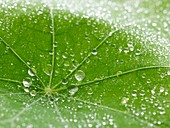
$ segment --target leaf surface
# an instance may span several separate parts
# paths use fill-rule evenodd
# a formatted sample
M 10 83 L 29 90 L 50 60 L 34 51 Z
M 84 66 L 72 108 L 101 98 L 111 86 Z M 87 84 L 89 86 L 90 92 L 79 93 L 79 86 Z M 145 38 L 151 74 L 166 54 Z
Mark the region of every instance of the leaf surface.
M 118 127 L 122 128 L 127 127 L 131 128 L 142 127 L 170 127 L 170 108 L 170 98 L 169 93 L 170 83 L 170 68 L 169 64 L 170 60 L 169 45 L 170 37 L 169 33 L 170 25 L 169 21 L 170 13 L 170 4 L 168 0 L 156 1 L 143 0 L 134 2 L 130 1 L 94 1 L 62 1 L 41 2 L 31 1 L 15 1 L 11 2 L 5 1 L 0 1 L 0 99 L 0 126 L 3 127 L 89 127 Z

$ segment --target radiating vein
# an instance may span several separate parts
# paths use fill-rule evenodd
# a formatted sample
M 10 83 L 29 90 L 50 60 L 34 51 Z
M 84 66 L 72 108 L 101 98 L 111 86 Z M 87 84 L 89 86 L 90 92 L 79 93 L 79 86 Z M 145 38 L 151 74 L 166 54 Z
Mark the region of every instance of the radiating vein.
M 30 95 L 30 93 L 22 92 L 17 92 L 19 93 L 13 92 L 5 92 L 7 93 L 0 94 L 0 96 L 4 96 L 13 95 Z M 44 92 L 36 92 L 36 94 L 44 94 Z
M 53 104 L 54 102 L 55 111 L 56 111 L 58 116 L 59 116 L 61 122 L 65 121 L 64 120 L 61 114 L 61 113 L 58 108 L 54 100 Z M 51 94 L 52 99 L 54 99 L 54 98 Z
M 14 83 L 22 84 L 22 82 L 17 80 L 9 79 L 4 78 L 0 78 L 1 81 L 13 82 Z
M 36 71 L 29 66 L 24 59 L 22 59 L 20 55 L 10 46 L 7 42 L 0 37 L 0 39 L 8 48 L 9 46 L 9 48 L 19 60 L 29 68 L 35 75 L 39 80 L 44 87 L 45 87 L 45 85 L 41 79 L 37 74 Z
M 27 111 L 28 107 L 29 108 L 36 103 L 42 98 L 42 96 L 30 104 L 25 107 L 15 115 L 15 116 L 5 120 L 0 120 L 0 123 L 4 123 L 11 122 L 15 121 L 16 119 L 26 111 Z
M 12 92 L 8 92 L 6 93 L 0 94 L 0 96 L 7 96 L 10 95 L 8 96 L 13 95 L 28 95 L 29 93 L 22 92 L 16 93 Z
M 133 118 L 135 117 L 135 119 L 139 120 L 137 121 L 150 125 L 148 126 L 154 125 L 154 127 L 158 127 L 157 126 L 150 122 L 146 120 L 144 120 L 136 116 L 131 114 L 131 113 L 124 111 L 114 108 L 112 108 L 108 106 L 103 105 L 101 104 L 93 103 L 89 101 L 84 100 L 76 97 L 69 97 L 65 95 L 59 94 L 60 96 L 69 98 L 70 99 L 82 102 L 86 104 L 98 107 L 104 109 L 109 110 L 123 114 Z
M 55 40 L 55 33 L 54 29 L 55 31 L 54 20 L 53 10 L 51 9 L 50 8 L 51 21 L 52 27 L 51 25 L 52 31 L 52 61 L 51 66 L 52 64 L 51 69 L 49 82 L 49 86 L 51 86 L 52 82 L 53 74 L 54 70 L 55 56 L 55 50 L 54 46 Z
M 79 84 L 70 84 L 76 86 L 81 86 L 91 84 L 93 83 L 102 81 L 116 77 L 121 76 L 132 73 L 137 71 L 146 70 L 152 69 L 163 68 L 170 68 L 170 66 L 145 66 L 147 67 L 142 67 L 133 69 L 126 71 L 122 72 L 121 70 L 120 73 L 112 74 L 114 75 L 107 76 L 103 78 L 97 78 L 91 81 L 86 82 Z
M 0 77 L 0 81 L 12 82 L 13 83 L 24 84 L 20 81 L 11 79 L 1 78 Z M 30 85 L 33 87 L 37 88 L 41 90 L 44 90 L 42 88 L 34 85 Z
M 125 25 L 114 31 L 111 31 L 98 45 L 94 48 L 92 49 L 96 49 L 96 50 L 100 48 L 101 45 L 102 47 L 102 44 L 110 37 L 114 35 L 112 34 L 114 34 L 120 30 L 126 27 L 130 26 L 130 24 L 126 24 L 128 25 Z M 64 79 L 66 79 L 70 76 L 81 66 L 82 66 L 85 61 L 92 55 L 92 51 L 77 65 L 74 69 L 72 69 L 70 73 L 65 76 Z M 55 88 L 63 82 L 61 81 L 54 86 L 53 85 L 53 90 Z

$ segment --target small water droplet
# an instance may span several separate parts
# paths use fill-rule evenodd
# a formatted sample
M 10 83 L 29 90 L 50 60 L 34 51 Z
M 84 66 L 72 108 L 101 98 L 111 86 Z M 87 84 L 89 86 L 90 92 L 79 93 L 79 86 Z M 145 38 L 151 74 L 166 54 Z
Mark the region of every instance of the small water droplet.
M 25 63 L 27 63 L 27 65 L 31 65 L 31 63 L 29 61 Z
M 86 63 L 90 63 L 90 59 L 88 58 L 87 57 Z
M 109 36 L 113 36 L 111 35 L 115 32 L 111 31 L 109 34 Z
M 78 91 L 78 87 L 76 87 L 74 88 L 69 90 L 69 92 L 72 96 L 73 95 Z
M 54 53 L 55 52 L 51 51 L 50 50 L 49 55 L 54 55 Z
M 137 48 L 136 54 L 138 57 L 141 53 L 142 52 L 138 49 Z
M 93 48 L 92 55 L 97 55 L 97 51 L 98 50 L 94 49 Z
M 54 42 L 53 46 L 56 47 L 57 47 L 57 42 Z
M 134 47 L 133 46 L 129 48 L 131 50 L 129 51 L 134 51 Z
M 136 93 L 132 93 L 132 96 L 135 97 L 138 95 Z
M 66 55 L 62 55 L 63 60 L 64 59 L 67 59 L 67 56 Z
M 125 97 L 123 97 L 121 101 L 121 102 L 124 106 L 125 103 L 126 105 L 129 100 L 129 98 Z
M 158 25 L 156 23 L 152 23 L 153 28 L 154 27 Z
M 19 89 L 21 86 L 20 84 L 16 86 L 18 86 Z
M 165 88 L 164 90 L 164 87 L 160 87 L 160 91 L 161 93 L 164 92 Z
M 36 96 L 36 91 L 34 90 L 33 89 L 30 93 L 31 96 Z
M 148 83 L 146 84 L 148 84 L 152 83 L 151 82 L 150 78 L 149 80 L 148 78 L 146 82 Z
M 75 74 L 75 77 L 77 81 L 81 81 L 85 78 L 85 74 L 82 70 L 78 70 Z
M 152 89 L 151 92 L 153 96 L 155 93 L 155 89 Z
M 32 82 L 31 78 L 27 77 L 28 78 L 23 79 L 23 84 L 25 87 L 29 87 L 32 83 Z
M 94 125 L 89 123 L 88 126 L 90 128 L 94 127 L 92 126 Z
M 127 49 L 126 47 L 124 50 L 124 53 L 128 53 L 129 51 L 128 47 Z
M 170 75 L 170 71 L 169 72 L 168 70 L 167 75 Z
M 30 90 L 26 87 L 25 89 L 24 87 L 24 91 L 28 93 L 29 91 Z
M 63 79 L 62 82 L 63 86 L 64 85 L 68 84 L 68 80 L 67 79 Z
M 128 47 L 130 51 L 133 51 L 134 49 L 133 43 L 131 42 L 127 44 Z
M 51 64 L 47 64 L 47 65 L 43 70 L 46 75 L 50 76 L 51 74 L 51 68 L 52 70 Z
M 90 95 L 94 94 L 93 93 L 93 91 L 90 87 L 90 90 L 89 88 L 87 94 Z
M 127 45 L 128 47 L 132 47 L 133 45 L 132 41 L 131 43 L 130 41 Z
M 120 71 L 119 71 L 115 74 L 118 76 L 122 74 L 124 72 Z
M 69 61 L 65 61 L 64 66 L 66 67 L 70 66 L 70 65 Z

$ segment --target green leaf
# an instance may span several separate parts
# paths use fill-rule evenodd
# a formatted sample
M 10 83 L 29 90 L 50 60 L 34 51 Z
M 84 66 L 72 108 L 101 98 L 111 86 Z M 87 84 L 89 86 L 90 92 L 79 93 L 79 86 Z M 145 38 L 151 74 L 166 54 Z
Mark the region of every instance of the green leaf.
M 166 128 L 170 127 L 170 97 L 169 93 L 170 89 L 170 50 L 169 46 L 170 36 L 170 19 L 170 5 L 169 0 L 165 0 L 159 1 L 155 0 L 127 1 L 117 1 L 109 0 L 99 1 L 95 0 L 81 1 L 76 1 L 60 0 L 47 2 L 25 1 L 16 1 L 10 2 L 6 0 L 0 2 L 0 100 L 0 126 L 5 128 L 14 127 L 26 127 L 30 128 L 47 127 L 113 127 L 117 128 L 156 127 Z

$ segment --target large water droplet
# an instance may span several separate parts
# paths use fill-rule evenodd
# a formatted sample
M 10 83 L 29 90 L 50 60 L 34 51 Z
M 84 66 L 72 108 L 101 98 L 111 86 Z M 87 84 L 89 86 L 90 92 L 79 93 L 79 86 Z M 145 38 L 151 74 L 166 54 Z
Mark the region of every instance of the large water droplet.
M 35 76 L 35 74 L 30 70 L 32 69 L 28 69 L 28 74 L 31 76 Z
M 27 77 L 28 78 L 23 79 L 23 85 L 26 87 L 30 87 L 28 86 L 32 85 L 32 81 L 31 78 Z
M 75 74 L 75 77 L 77 81 L 81 81 L 85 78 L 85 74 L 82 70 L 78 70 Z
M 78 91 L 78 87 L 76 87 L 74 88 L 69 90 L 69 92 L 72 96 L 73 95 Z

